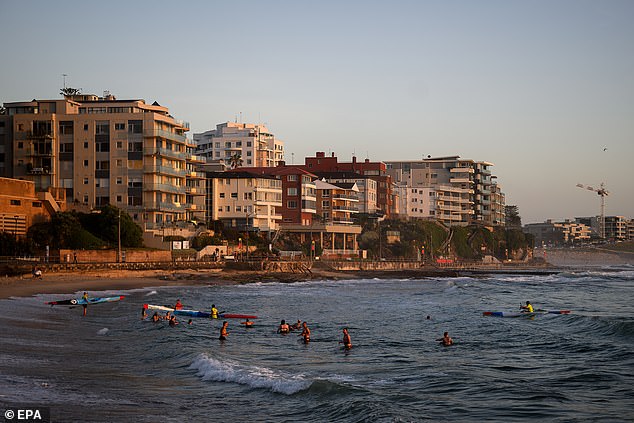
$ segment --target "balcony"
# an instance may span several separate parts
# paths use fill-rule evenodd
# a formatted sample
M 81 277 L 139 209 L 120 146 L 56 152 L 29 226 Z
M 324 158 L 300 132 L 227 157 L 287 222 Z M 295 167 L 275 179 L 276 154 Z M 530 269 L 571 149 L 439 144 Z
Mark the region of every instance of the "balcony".
M 187 173 L 184 169 L 178 169 L 170 167 L 164 166 L 150 166 L 144 169 L 148 173 L 158 173 L 165 174 L 182 177 L 185 177 Z
M 157 191 L 173 193 L 177 194 L 181 194 L 185 192 L 184 187 L 168 184 L 155 183 L 151 184 L 145 184 L 143 191 Z
M 357 197 L 353 195 L 337 194 L 336 194 L 331 197 L 331 198 L 336 199 L 340 199 L 345 200 L 358 202 L 359 201 Z
M 164 148 L 150 147 L 152 148 L 144 148 L 144 155 L 156 155 L 183 160 L 185 160 L 186 156 L 185 153 L 183 153 Z
M 164 130 L 158 129 L 154 129 L 152 130 L 144 130 L 144 137 L 150 138 L 157 137 L 179 142 L 180 143 L 185 143 L 187 138 L 183 135 L 181 135 Z
M 450 183 L 473 183 L 470 178 L 466 177 L 453 177 L 455 178 L 450 178 Z
M 471 173 L 471 174 L 475 172 L 473 168 L 467 167 L 457 167 L 455 168 L 451 168 L 450 171 L 452 173 Z

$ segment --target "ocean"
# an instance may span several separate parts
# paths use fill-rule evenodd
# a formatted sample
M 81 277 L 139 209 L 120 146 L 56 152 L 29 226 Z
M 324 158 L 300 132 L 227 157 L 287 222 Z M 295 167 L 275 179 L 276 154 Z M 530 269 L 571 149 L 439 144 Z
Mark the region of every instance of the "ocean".
M 49 307 L 43 302 L 71 297 L 67 295 L 41 295 L 0 301 L 4 324 L 0 341 L 0 405 L 5 408 L 20 404 L 49 407 L 52 422 L 349 422 L 488 421 L 611 422 L 634 421 L 634 267 L 624 266 L 571 271 L 553 275 L 496 275 L 460 278 L 331 280 L 290 283 L 258 283 L 229 286 L 155 287 L 128 291 L 89 292 L 92 296 L 127 295 L 121 302 L 89 306 L 86 318 L 81 308 Z M 213 302 L 221 312 L 255 314 L 259 317 L 251 329 L 230 318 L 227 341 L 217 339 L 223 319 L 194 319 L 191 326 L 184 317 L 176 327 L 141 319 L 142 304 L 173 304 L 179 297 L 187 309 L 208 310 Z M 571 314 L 512 318 L 484 317 L 482 311 L 515 311 L 528 299 L 536 308 L 573 310 Z M 312 332 L 310 343 L 304 344 L 296 331 L 286 336 L 275 332 L 281 320 L 307 322 Z M 345 351 L 340 343 L 343 328 L 348 326 L 354 347 Z M 442 347 L 437 340 L 446 330 L 455 341 L 452 347 Z

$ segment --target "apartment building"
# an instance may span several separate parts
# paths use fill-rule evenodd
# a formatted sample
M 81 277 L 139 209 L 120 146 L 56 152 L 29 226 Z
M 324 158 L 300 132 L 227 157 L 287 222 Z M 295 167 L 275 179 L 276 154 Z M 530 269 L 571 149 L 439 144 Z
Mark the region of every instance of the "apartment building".
M 628 221 L 624 216 L 604 216 L 605 226 L 605 239 L 614 241 L 621 240 L 629 240 Z M 592 230 L 592 232 L 595 236 L 600 237 L 600 216 L 593 216 L 589 217 L 578 217 L 574 219 L 578 222 L 589 226 Z
M 272 232 L 277 230 L 282 220 L 282 182 L 279 176 L 268 173 L 256 174 L 239 170 L 233 170 L 224 172 L 206 172 L 207 202 L 207 222 L 221 221 L 225 227 L 229 227 L 242 231 L 257 231 Z
M 226 122 L 216 125 L 216 129 L 194 134 L 193 139 L 197 146 L 196 154 L 203 156 L 208 161 L 221 159 L 232 168 L 243 167 L 274 167 L 284 160 L 284 143 L 276 138 L 265 125 L 233 122 Z
M 317 196 L 317 213 L 323 223 L 332 223 L 348 225 L 353 225 L 353 215 L 358 214 L 359 210 L 358 205 L 359 201 L 357 197 L 359 190 L 356 183 L 330 183 L 319 179 L 315 181 Z
M 195 145 L 185 137 L 190 125 L 172 117 L 167 108 L 156 103 L 147 104 L 142 99 L 118 100 L 108 92 L 102 97 L 90 94 L 67 96 L 63 99 L 8 103 L 4 103 L 11 126 L 10 139 L 5 135 L 5 149 L 9 143 L 12 177 L 33 181 L 38 192 L 52 187 L 65 189 L 68 207 L 89 210 L 111 204 L 128 211 L 135 222 L 148 229 L 161 227 L 172 222 L 204 218 L 204 175 L 194 170 L 196 165 L 204 163 L 204 158 L 194 155 Z
M 554 222 L 550 219 L 545 222 L 528 224 L 523 226 L 523 231 L 534 236 L 536 246 L 558 246 L 589 242 L 590 240 L 591 228 L 585 224 L 569 220 L 562 222 Z
M 386 173 L 392 177 L 400 192 L 412 193 L 411 189 L 428 188 L 436 193 L 429 195 L 435 198 L 435 208 L 429 208 L 429 215 L 412 214 L 411 207 L 401 211 L 402 217 L 433 217 L 446 224 L 464 226 L 475 222 L 489 226 L 504 225 L 504 195 L 496 181 L 496 176 L 492 175 L 490 169 L 493 164 L 486 162 L 478 162 L 468 159 L 461 159 L 458 155 L 449 157 L 433 158 L 417 161 L 392 161 L 386 162 L 387 168 Z
M 357 205 L 359 213 L 374 215 L 379 214 L 378 199 L 378 184 L 375 180 L 368 176 L 353 172 L 326 172 L 321 171 L 315 172 L 319 178 L 336 185 L 343 184 L 355 184 L 358 190 L 357 197 L 358 201 Z
M 381 214 L 387 217 L 398 214 L 398 200 L 394 191 L 394 185 L 392 181 L 392 177 L 386 173 L 386 164 L 382 162 L 371 162 L 368 158 L 359 163 L 354 155 L 351 162 L 340 162 L 333 152 L 329 157 L 323 152 L 317 152 L 315 157 L 305 157 L 305 163 L 302 167 L 306 170 L 316 174 L 320 177 L 339 172 L 352 173 L 365 176 L 376 183 L 376 209 L 375 213 Z M 366 188 L 358 185 L 361 191 Z

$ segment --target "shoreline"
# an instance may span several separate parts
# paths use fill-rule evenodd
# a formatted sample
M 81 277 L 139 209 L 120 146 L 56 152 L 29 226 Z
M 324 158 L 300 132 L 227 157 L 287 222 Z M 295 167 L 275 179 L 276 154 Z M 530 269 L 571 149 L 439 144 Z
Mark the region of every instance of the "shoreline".
M 634 253 L 629 255 L 600 252 L 565 250 L 547 250 L 547 259 L 552 267 L 541 267 L 494 269 L 484 267 L 480 269 L 422 269 L 378 270 L 337 270 L 315 266 L 307 273 L 275 272 L 256 270 L 241 270 L 222 268 L 168 270 L 164 269 L 144 270 L 86 270 L 46 272 L 42 279 L 33 278 L 29 275 L 10 277 L 0 277 L 0 299 L 7 299 L 13 297 L 27 297 L 39 294 L 71 294 L 84 291 L 126 290 L 153 287 L 205 285 L 209 286 L 230 285 L 258 282 L 277 282 L 288 283 L 315 280 L 351 280 L 360 279 L 417 278 L 471 276 L 479 276 L 489 274 L 528 274 L 533 275 L 559 273 L 563 271 L 580 270 L 599 266 L 622 265 L 634 265 Z

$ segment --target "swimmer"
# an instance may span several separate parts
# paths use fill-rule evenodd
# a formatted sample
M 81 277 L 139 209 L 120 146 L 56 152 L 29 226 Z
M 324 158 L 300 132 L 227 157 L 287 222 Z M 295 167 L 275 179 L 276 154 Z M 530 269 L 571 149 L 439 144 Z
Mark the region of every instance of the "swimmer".
M 343 328 L 343 340 L 339 342 L 343 344 L 345 349 L 350 349 L 352 348 L 352 344 L 350 336 L 348 332 L 348 328 Z
M 439 341 L 444 346 L 449 346 L 453 345 L 453 340 L 450 336 L 449 338 L 448 332 L 444 332 L 443 337 L 436 340 Z
M 303 329 L 301 334 L 299 335 L 303 337 L 304 343 L 309 343 L 310 339 L 310 335 L 311 333 L 309 328 L 308 327 L 306 322 L 303 322 L 302 325 Z
M 246 320 L 243 322 L 240 323 L 246 326 L 244 327 L 252 327 L 254 322 L 249 320 L 247 317 Z
M 286 323 L 284 319 L 283 319 L 277 330 L 277 333 L 287 334 L 290 332 L 290 328 L 288 324 Z

